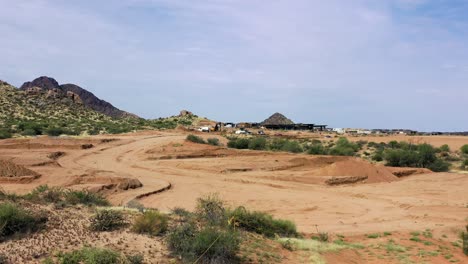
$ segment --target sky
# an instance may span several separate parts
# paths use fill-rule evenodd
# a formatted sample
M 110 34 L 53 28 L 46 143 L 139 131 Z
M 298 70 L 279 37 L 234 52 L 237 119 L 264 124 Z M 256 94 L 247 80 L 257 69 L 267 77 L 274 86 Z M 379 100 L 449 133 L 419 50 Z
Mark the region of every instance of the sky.
M 275 112 L 280 112 L 296 122 L 322 124 L 335 127 L 376 128 L 405 128 L 423 131 L 468 131 L 468 15 L 468 0 L 202 0 L 0 0 L 0 79 L 16 86 L 42 75 L 53 77 L 60 83 L 74 83 L 122 109 L 147 118 L 170 116 L 185 108 L 201 116 L 225 122 L 262 121 Z

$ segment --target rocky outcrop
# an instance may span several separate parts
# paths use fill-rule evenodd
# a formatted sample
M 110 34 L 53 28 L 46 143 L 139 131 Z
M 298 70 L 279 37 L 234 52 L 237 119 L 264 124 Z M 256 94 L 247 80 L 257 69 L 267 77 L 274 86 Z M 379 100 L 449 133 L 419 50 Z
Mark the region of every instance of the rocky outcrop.
M 47 95 L 52 97 L 60 94 L 60 91 L 64 93 L 67 97 L 71 98 L 75 102 L 81 104 L 100 113 L 116 118 L 138 118 L 138 116 L 119 109 L 115 107 L 111 104 L 105 101 L 100 99 L 90 92 L 83 88 L 73 84 L 66 84 L 60 85 L 55 79 L 45 76 L 37 78 L 30 82 L 25 82 L 19 89 L 26 91 L 31 88 L 38 87 L 47 90 Z
M 262 122 L 261 125 L 285 125 L 294 124 L 294 122 L 289 119 L 282 114 L 280 113 L 274 113 L 274 114 Z
M 193 113 L 187 110 L 181 110 L 179 116 L 179 117 L 192 116 L 193 116 Z

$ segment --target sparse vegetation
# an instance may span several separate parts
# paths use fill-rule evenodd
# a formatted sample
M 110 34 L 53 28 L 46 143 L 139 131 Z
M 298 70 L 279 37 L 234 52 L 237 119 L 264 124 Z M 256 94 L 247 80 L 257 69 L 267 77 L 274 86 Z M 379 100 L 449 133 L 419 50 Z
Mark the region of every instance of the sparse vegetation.
M 220 144 L 219 139 L 217 138 L 208 138 L 207 140 L 207 144 L 215 146 L 219 146 Z
M 463 232 L 462 235 L 463 250 L 464 254 L 468 256 L 468 225 L 466 225 L 466 232 Z
M 96 248 L 88 247 L 84 247 L 84 248 L 67 253 L 61 253 L 58 258 L 60 264 L 123 264 L 128 263 L 127 258 L 121 254 L 115 251 L 108 249 Z
M 188 141 L 200 144 L 206 144 L 205 140 L 201 137 L 191 134 L 190 134 L 186 137 L 186 141 L 187 139 Z
M 117 230 L 127 225 L 125 218 L 122 212 L 119 211 L 106 209 L 107 210 L 98 210 L 95 215 L 91 219 L 91 229 L 94 231 L 112 231 Z
M 460 149 L 461 153 L 466 154 L 468 155 L 468 144 L 463 145 Z
M 249 211 L 243 207 L 238 207 L 233 210 L 228 212 L 228 216 L 230 220 L 234 222 L 236 226 L 243 229 L 270 237 L 274 237 L 276 235 L 290 237 L 294 237 L 298 235 L 295 224 L 291 221 L 279 219 L 275 219 L 270 215 L 266 213 L 262 212 L 254 211 Z
M 147 210 L 141 215 L 136 218 L 132 226 L 132 231 L 141 234 L 147 234 L 151 236 L 155 236 L 167 231 L 169 217 L 164 214 L 154 210 Z
M 37 231 L 41 229 L 44 225 L 47 220 L 46 216 L 41 214 L 33 213 L 27 210 L 16 204 L 12 203 L 2 203 L 0 206 L 0 241 L 7 237 L 12 236 L 19 234 L 25 234 Z
M 104 206 L 108 206 L 111 204 L 104 197 L 96 193 L 91 192 L 87 190 L 83 190 L 81 191 L 68 191 L 65 193 L 65 197 L 67 202 L 73 205 L 78 204 L 91 205 Z

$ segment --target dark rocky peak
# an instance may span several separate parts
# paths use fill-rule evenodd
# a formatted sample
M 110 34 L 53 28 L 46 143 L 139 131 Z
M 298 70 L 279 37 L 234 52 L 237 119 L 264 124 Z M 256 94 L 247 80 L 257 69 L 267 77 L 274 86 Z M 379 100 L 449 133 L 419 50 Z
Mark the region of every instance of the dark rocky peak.
M 29 88 L 36 87 L 38 87 L 47 90 L 55 89 L 60 87 L 59 83 L 54 79 L 46 76 L 42 76 L 38 78 L 37 78 L 30 82 L 25 82 L 20 88 L 20 90 L 25 90 Z
M 265 120 L 260 124 L 264 125 L 283 125 L 294 124 L 294 122 L 286 117 L 282 114 L 277 112 L 278 113 L 275 113 L 267 119 Z

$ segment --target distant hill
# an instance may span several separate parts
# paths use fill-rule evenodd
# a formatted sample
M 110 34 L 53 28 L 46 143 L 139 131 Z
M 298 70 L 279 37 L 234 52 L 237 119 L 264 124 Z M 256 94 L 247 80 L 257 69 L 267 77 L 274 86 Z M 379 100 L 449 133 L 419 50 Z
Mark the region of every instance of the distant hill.
M 125 118 L 129 117 L 134 118 L 139 118 L 135 115 L 121 110 L 115 107 L 110 103 L 100 99 L 94 95 L 94 94 L 83 88 L 74 84 L 65 84 L 61 85 L 54 79 L 46 76 L 42 76 L 29 82 L 25 82 L 19 89 L 25 91 L 32 88 L 37 87 L 41 88 L 45 90 L 59 90 L 65 92 L 63 93 L 71 92 L 79 96 L 84 106 L 88 107 L 100 113 L 116 118 Z
M 294 124 L 294 122 L 286 117 L 282 114 L 277 112 L 278 113 L 275 113 L 271 116 L 262 122 L 261 125 L 283 125 Z
M 47 134 L 55 136 L 63 134 L 74 135 L 85 133 L 91 134 L 106 133 L 125 133 L 133 130 L 152 129 L 172 129 L 180 125 L 188 126 L 200 118 L 191 114 L 151 120 L 146 120 L 127 113 L 118 109 L 114 111 L 104 101 L 93 98 L 92 94 L 83 89 L 69 85 L 65 85 L 57 87 L 57 83 L 54 79 L 45 77 L 23 85 L 20 89 L 0 80 L 0 139 L 18 135 L 30 136 Z M 107 109 L 114 112 L 121 111 L 118 118 L 107 115 L 86 105 L 90 101 L 95 101 L 94 108 L 99 107 L 99 102 L 103 102 L 101 110 Z

